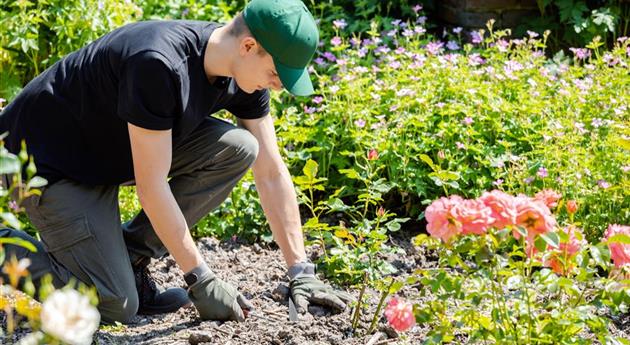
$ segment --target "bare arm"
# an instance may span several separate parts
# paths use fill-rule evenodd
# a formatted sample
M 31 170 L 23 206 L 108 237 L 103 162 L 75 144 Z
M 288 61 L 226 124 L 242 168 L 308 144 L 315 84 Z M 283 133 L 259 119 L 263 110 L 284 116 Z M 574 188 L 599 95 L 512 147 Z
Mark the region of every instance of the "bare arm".
M 169 252 L 176 260 L 183 272 L 187 272 L 201 264 L 203 260 L 189 232 L 187 223 L 173 195 L 167 182 L 167 178 L 171 163 L 172 155 L 171 141 L 172 137 L 171 130 L 158 131 L 141 128 L 129 123 L 128 125 L 138 198 L 142 206 L 158 236 Z
M 269 223 L 275 239 L 281 250 L 288 267 L 305 260 L 306 256 L 296 193 L 288 169 L 283 161 L 278 148 L 272 117 L 268 115 L 260 119 L 248 120 L 240 120 L 240 123 L 256 137 L 259 143 L 259 152 L 256 160 L 252 168 L 256 185 L 264 212 Z

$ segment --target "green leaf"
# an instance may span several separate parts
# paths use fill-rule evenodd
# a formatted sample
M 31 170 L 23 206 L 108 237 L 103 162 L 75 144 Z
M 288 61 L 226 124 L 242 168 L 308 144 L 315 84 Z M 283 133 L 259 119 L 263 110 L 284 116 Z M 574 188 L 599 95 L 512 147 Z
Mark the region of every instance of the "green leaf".
M 10 244 L 18 246 L 20 246 L 29 250 L 32 252 L 37 252 L 37 248 L 30 242 L 22 239 L 20 238 L 14 237 L 12 238 L 0 238 L 0 244 Z
M 339 172 L 343 174 L 347 177 L 351 179 L 361 179 L 361 178 L 357 171 L 353 169 L 340 169 Z
M 547 233 L 541 234 L 540 237 L 549 245 L 554 248 L 558 248 L 559 246 L 559 238 L 556 232 L 549 232 Z
M 435 171 L 440 170 L 438 169 L 437 169 L 432 160 L 428 155 L 424 154 L 420 154 L 419 157 L 422 161 L 426 163 Z
M 33 188 L 40 188 L 46 185 L 48 182 L 47 180 L 39 176 L 34 176 L 27 184 L 26 188 L 28 189 L 26 190 Z
M 400 223 L 399 223 L 395 221 L 391 221 L 386 224 L 387 229 L 392 232 L 396 232 L 396 231 L 400 230 L 401 226 Z
M 589 246 L 589 250 L 593 259 L 597 265 L 604 268 L 608 265 L 609 259 L 609 251 L 607 245 L 601 243 L 597 245 L 591 245 Z
M 625 234 L 617 234 L 607 238 L 609 239 L 605 242 L 608 244 L 615 243 L 627 244 L 630 244 L 630 236 Z
M 460 178 L 459 174 L 455 172 L 447 171 L 439 171 L 437 174 L 437 175 L 442 181 L 457 180 Z
M 0 216 L 3 220 L 4 221 L 2 222 L 10 227 L 17 229 L 21 229 L 21 224 L 19 220 L 17 219 L 15 215 L 9 212 L 5 212 L 0 214 Z
M 303 171 L 304 175 L 308 177 L 309 179 L 314 180 L 317 174 L 318 168 L 318 163 L 311 159 L 309 159 L 306 163 L 303 169 Z
M 0 174 L 13 174 L 19 172 L 21 165 L 19 159 L 16 155 L 7 152 L 0 155 Z

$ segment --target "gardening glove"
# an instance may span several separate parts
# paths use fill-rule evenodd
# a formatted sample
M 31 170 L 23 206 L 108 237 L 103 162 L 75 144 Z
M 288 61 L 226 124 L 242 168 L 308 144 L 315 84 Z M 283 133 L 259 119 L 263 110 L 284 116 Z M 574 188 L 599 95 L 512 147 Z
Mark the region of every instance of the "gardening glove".
M 202 320 L 229 320 L 244 321 L 249 311 L 253 310 L 253 306 L 243 295 L 239 293 L 235 287 L 217 277 L 204 262 L 203 264 L 195 268 L 185 275 L 185 279 L 188 285 L 188 294 L 190 299 L 194 304 Z
M 290 280 L 290 292 L 293 300 L 299 313 L 305 313 L 308 309 L 308 305 L 312 303 L 321 305 L 333 308 L 337 312 L 341 312 L 346 308 L 346 304 L 353 300 L 352 296 L 346 292 L 334 289 L 317 278 L 315 274 L 315 265 L 311 263 L 301 262 L 290 267 L 288 273 Z

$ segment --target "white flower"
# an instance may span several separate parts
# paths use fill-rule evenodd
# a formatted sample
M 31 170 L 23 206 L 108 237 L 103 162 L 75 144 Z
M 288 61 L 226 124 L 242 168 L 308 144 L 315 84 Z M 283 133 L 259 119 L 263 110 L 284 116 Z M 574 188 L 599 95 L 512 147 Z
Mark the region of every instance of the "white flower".
M 38 331 L 39 332 L 32 333 L 22 338 L 18 341 L 17 345 L 39 345 L 40 343 L 44 338 L 44 334 Z
M 45 301 L 42 306 L 41 317 L 43 331 L 63 341 L 72 345 L 88 345 L 92 343 L 92 338 L 93 334 L 98 328 L 100 320 L 100 315 L 96 308 L 90 304 L 89 298 L 81 294 L 75 290 L 70 289 L 68 290 L 58 290 L 52 293 Z

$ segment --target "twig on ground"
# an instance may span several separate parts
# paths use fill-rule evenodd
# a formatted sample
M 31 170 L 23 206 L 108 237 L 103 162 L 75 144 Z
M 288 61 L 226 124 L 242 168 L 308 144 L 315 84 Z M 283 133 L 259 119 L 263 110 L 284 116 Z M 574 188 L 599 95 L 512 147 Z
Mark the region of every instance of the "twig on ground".
M 374 345 L 384 336 L 386 336 L 386 334 L 382 332 L 376 332 L 368 341 L 366 344 L 367 345 Z

